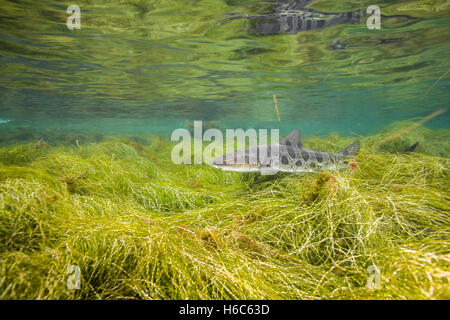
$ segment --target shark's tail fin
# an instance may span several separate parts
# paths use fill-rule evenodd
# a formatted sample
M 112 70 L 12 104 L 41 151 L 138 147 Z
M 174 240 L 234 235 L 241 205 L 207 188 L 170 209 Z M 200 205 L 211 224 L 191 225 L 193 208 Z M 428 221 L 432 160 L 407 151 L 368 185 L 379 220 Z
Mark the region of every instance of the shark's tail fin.
M 403 153 L 414 152 L 419 143 L 420 142 L 416 142 L 416 143 L 409 147 L 404 150 L 403 149 Z
M 360 149 L 360 143 L 358 140 L 350 145 L 345 149 L 339 153 L 341 155 L 345 157 L 354 155 L 358 154 L 358 153 Z

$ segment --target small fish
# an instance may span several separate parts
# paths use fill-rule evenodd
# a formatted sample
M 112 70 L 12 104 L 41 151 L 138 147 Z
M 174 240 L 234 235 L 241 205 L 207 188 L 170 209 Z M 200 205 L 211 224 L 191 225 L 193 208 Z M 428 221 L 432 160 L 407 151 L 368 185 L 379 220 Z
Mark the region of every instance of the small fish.
M 292 173 L 301 172 L 315 172 L 327 170 L 337 170 L 343 168 L 348 168 L 349 164 L 346 158 L 358 154 L 360 147 L 360 141 L 355 142 L 339 153 L 330 153 L 306 149 L 302 144 L 300 130 L 294 130 L 277 145 L 261 145 L 247 148 L 216 158 L 208 164 L 214 167 L 225 171 L 246 172 L 259 172 L 262 174 L 272 174 L 279 171 Z M 272 148 L 277 151 L 272 155 Z

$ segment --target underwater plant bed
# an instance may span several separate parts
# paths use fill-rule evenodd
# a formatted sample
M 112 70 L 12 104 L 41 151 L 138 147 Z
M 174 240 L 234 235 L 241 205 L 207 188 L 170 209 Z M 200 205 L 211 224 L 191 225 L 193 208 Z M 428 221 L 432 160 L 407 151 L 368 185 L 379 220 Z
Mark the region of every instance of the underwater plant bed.
M 224 172 L 206 165 L 175 165 L 170 162 L 171 141 L 150 135 L 139 143 L 126 137 L 102 137 L 101 141 L 53 144 L 25 142 L 0 147 L 0 293 L 2 299 L 412 299 L 449 299 L 449 216 L 450 206 L 448 130 L 434 131 L 422 127 L 381 147 L 375 143 L 399 128 L 395 127 L 376 135 L 361 138 L 361 153 L 356 157 L 357 167 L 341 171 L 265 176 Z M 332 135 L 327 137 L 312 137 L 304 139 L 309 146 L 331 151 L 340 149 L 353 139 Z M 72 264 L 80 267 L 81 289 L 67 289 L 67 270 Z M 374 265 L 380 270 L 379 289 L 368 288 L 368 268 Z M 400 153 L 396 151 L 419 140 L 418 152 Z

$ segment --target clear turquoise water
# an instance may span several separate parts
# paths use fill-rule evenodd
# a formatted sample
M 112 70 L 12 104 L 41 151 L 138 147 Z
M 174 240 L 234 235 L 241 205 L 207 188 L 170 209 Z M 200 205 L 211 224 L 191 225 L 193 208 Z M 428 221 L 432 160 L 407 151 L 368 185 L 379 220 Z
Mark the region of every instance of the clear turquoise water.
M 368 30 L 365 17 L 312 30 L 302 30 L 264 34 L 257 31 L 258 23 L 263 23 L 268 15 L 275 14 L 280 5 L 253 1 L 210 0 L 204 1 L 135 0 L 117 1 L 75 1 L 81 7 L 81 30 L 68 30 L 66 24 L 68 3 L 64 1 L 1 1 L 0 24 L 0 129 L 7 130 L 14 127 L 56 128 L 108 132 L 169 132 L 194 120 L 219 121 L 221 128 L 281 128 L 282 133 L 298 127 L 307 134 L 326 134 L 331 132 L 369 134 L 394 121 L 420 118 L 448 106 L 450 77 L 444 74 L 450 69 L 450 7 L 448 1 L 336 1 L 318 0 L 310 2 L 306 8 L 320 17 L 332 13 L 352 12 L 376 3 L 381 7 L 382 19 L 381 30 Z M 449 128 L 450 116 L 448 112 L 426 123 L 430 127 Z M 278 97 L 281 122 L 277 123 L 272 94 Z

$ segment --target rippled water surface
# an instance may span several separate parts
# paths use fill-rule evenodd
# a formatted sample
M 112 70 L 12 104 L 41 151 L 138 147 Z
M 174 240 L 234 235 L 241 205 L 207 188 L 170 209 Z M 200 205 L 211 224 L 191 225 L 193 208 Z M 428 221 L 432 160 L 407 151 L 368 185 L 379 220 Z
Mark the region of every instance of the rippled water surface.
M 194 120 L 216 121 L 225 127 L 280 127 L 285 130 L 297 127 L 311 134 L 324 134 L 333 131 L 367 133 L 396 120 L 415 119 L 447 107 L 449 99 L 450 39 L 450 6 L 448 1 L 433 0 L 427 1 L 332 1 L 328 0 L 267 2 L 226 0 L 180 1 L 167 0 L 75 1 L 1 1 L 0 22 L 0 126 L 33 126 L 135 131 L 170 131 Z M 67 7 L 76 3 L 81 9 L 81 30 L 70 30 L 66 27 Z M 381 30 L 369 30 L 366 25 L 368 5 L 381 6 Z M 435 127 L 447 127 L 450 119 L 448 111 L 428 124 Z M 278 97 L 281 121 L 278 125 L 273 102 L 273 93 Z

